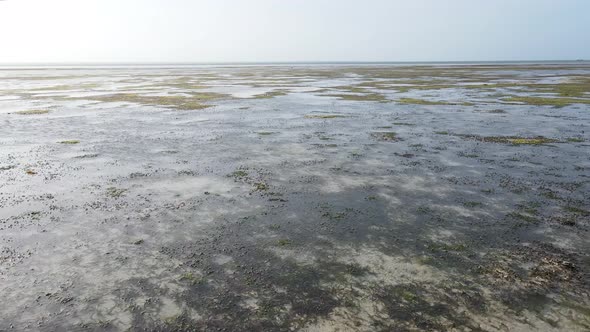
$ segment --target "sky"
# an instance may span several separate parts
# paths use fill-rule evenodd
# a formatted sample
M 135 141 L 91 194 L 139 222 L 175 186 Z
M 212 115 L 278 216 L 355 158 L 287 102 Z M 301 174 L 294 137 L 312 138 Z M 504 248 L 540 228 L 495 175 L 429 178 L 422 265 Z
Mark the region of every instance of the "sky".
M 516 60 L 565 60 L 590 59 L 590 0 L 316 0 L 0 0 L 0 63 L 148 63 L 340 61 L 477 61 Z

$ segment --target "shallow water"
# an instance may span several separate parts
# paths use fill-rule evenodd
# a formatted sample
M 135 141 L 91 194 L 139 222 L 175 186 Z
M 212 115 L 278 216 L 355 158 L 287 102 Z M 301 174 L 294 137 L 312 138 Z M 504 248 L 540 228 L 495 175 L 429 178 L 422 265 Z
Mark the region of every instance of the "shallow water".
M 558 96 L 554 90 L 529 83 L 552 85 L 590 76 L 588 64 L 542 65 L 377 67 L 369 66 L 293 66 L 10 70 L 0 72 L 0 330 L 82 330 L 373 331 L 377 330 L 580 331 L 590 330 L 590 245 L 588 238 L 590 211 L 590 104 L 574 103 L 559 108 L 506 101 L 509 96 Z M 587 89 L 574 98 L 590 100 Z M 542 144 L 527 144 L 542 135 Z M 48 111 L 35 114 L 18 113 L 32 110 Z

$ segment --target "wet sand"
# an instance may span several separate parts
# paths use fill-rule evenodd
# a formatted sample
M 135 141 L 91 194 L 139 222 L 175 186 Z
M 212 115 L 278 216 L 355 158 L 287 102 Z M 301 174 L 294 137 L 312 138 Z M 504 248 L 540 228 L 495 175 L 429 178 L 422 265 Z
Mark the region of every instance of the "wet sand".
M 572 64 L 436 66 L 232 66 L 177 68 L 0 69 L 0 331 L 62 330 L 155 331 L 589 331 L 590 319 L 590 64 Z

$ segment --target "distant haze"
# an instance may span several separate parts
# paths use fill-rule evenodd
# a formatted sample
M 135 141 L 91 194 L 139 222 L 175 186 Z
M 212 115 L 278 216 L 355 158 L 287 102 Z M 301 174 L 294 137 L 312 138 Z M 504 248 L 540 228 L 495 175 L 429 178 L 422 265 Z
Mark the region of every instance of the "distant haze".
M 477 60 L 570 60 L 590 58 L 590 0 L 405 0 L 112 0 L 0 0 L 0 63 L 173 62 L 354 61 L 454 61 Z

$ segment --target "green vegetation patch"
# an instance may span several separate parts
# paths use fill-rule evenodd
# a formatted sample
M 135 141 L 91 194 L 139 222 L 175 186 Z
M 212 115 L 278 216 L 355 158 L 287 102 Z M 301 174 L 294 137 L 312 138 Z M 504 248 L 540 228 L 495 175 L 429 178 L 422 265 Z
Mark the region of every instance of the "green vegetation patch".
M 517 207 L 520 212 L 524 213 L 529 216 L 533 217 L 539 215 L 539 211 L 537 210 L 541 207 L 541 203 L 537 202 L 524 202 L 526 203 L 521 203 L 517 204 Z
M 83 99 L 97 100 L 103 102 L 127 102 L 153 106 L 162 106 L 182 110 L 194 110 L 203 109 L 211 106 L 204 103 L 224 97 L 225 95 L 216 93 L 204 92 L 202 93 L 191 93 L 190 96 L 180 95 L 158 96 L 150 96 L 131 93 L 124 93 L 107 95 L 103 95 L 84 97 Z
M 470 82 L 476 84 L 462 84 L 467 82 L 443 80 L 399 80 L 387 82 L 366 82 L 359 85 L 363 86 L 389 90 L 394 89 L 403 93 L 408 92 L 412 90 L 425 91 L 448 89 L 490 90 L 497 89 L 517 89 L 529 92 L 534 92 L 553 93 L 563 97 L 583 97 L 590 92 L 590 79 L 577 77 L 578 78 L 569 81 L 555 84 L 538 83 L 529 81 L 521 81 L 511 82 L 489 81 L 490 77 L 479 76 L 471 78 Z M 463 78 L 451 73 L 447 73 L 451 77 L 463 79 Z M 456 74 L 461 74 L 458 70 Z
M 433 101 L 421 99 L 412 98 L 408 98 L 404 97 L 397 100 L 400 103 L 407 104 L 428 105 L 453 105 L 472 106 L 473 104 L 474 103 L 466 102 L 457 102 L 437 101 Z
M 313 119 L 327 119 L 342 118 L 346 117 L 344 115 L 334 114 L 309 114 L 304 116 L 306 117 L 304 118 Z
M 125 192 L 127 192 L 127 189 L 123 189 L 114 187 L 108 187 L 106 191 L 107 196 L 114 198 L 119 198 L 124 195 Z
M 489 110 L 483 111 L 487 113 L 498 114 L 503 114 L 508 113 L 504 110 L 500 109 L 492 109 L 494 110 Z
M 24 115 L 36 115 L 45 114 L 49 113 L 49 110 L 33 109 L 34 110 L 29 110 L 19 111 L 15 112 L 15 114 Z
M 76 156 L 73 158 L 80 159 L 94 158 L 99 156 L 99 154 L 94 153 L 92 154 L 87 154 Z
M 537 223 L 538 221 L 539 220 L 535 217 L 528 214 L 516 212 L 512 212 L 508 214 L 508 216 L 514 219 L 515 219 L 527 222 L 528 223 Z
M 292 241 L 288 239 L 280 239 L 277 241 L 277 245 L 282 246 L 287 246 L 292 244 Z
M 561 198 L 557 192 L 550 189 L 545 189 L 544 191 L 540 193 L 540 195 L 546 198 L 554 200 L 561 200 Z
M 574 104 L 590 104 L 590 99 L 573 98 L 565 97 L 547 97 L 525 96 L 513 96 L 502 100 L 509 102 L 516 102 L 523 103 L 531 105 L 540 106 L 548 106 L 563 107 L 568 106 Z
M 171 87 L 184 90 L 188 90 L 203 89 L 208 87 L 206 86 L 201 84 L 192 77 L 182 76 L 184 77 L 180 77 L 165 81 L 163 84 L 164 85 L 168 87 Z
M 350 156 L 354 158 L 359 158 L 363 156 L 363 154 L 357 151 L 354 151 L 350 153 Z
M 582 97 L 586 94 L 590 93 L 590 78 L 585 77 L 583 78 L 579 78 L 566 82 L 554 85 L 549 85 L 552 90 L 560 95 L 564 97 Z
M 586 141 L 582 138 L 576 137 L 571 137 L 567 139 L 568 142 L 577 143 L 585 142 Z
M 335 212 L 327 211 L 323 213 L 322 212 L 322 217 L 332 220 L 341 220 L 345 218 L 346 217 L 346 213 L 344 212 Z
M 336 97 L 342 100 L 353 101 L 368 101 L 381 102 L 383 103 L 391 101 L 382 94 L 376 93 L 366 93 L 364 94 L 322 94 L 322 96 L 335 97 Z
M 420 256 L 415 259 L 416 262 L 421 265 L 430 265 L 434 263 L 435 263 L 435 259 L 429 256 L 422 255 L 424 256 Z
M 65 141 L 61 141 L 57 143 L 64 144 L 72 145 L 74 144 L 78 144 L 81 142 L 78 140 L 63 140 Z
M 268 99 L 273 98 L 279 96 L 287 95 L 289 91 L 285 90 L 272 90 L 274 91 L 267 92 L 260 94 L 255 95 L 251 98 L 258 99 Z
M 505 136 L 489 136 L 467 135 L 456 135 L 463 138 L 468 139 L 473 139 L 485 142 L 494 143 L 500 143 L 516 145 L 541 145 L 551 143 L 556 143 L 560 141 L 558 140 L 541 136 L 531 137 Z
M 80 90 L 84 90 L 97 88 L 100 86 L 98 83 L 94 83 L 86 82 L 88 83 L 84 83 L 73 85 L 68 85 L 66 84 L 50 86 L 37 88 L 33 89 L 29 89 L 29 91 L 40 91 L 38 92 L 47 91 L 61 91 Z
M 590 216 L 590 211 L 582 209 L 577 207 L 571 206 L 565 206 L 564 209 L 565 210 L 572 213 L 577 214 L 584 216 Z
M 508 143 L 510 143 L 514 145 L 538 145 L 557 142 L 557 140 L 541 137 L 538 137 L 534 138 L 508 138 L 506 139 Z
M 205 281 L 203 277 L 198 276 L 191 272 L 189 272 L 182 274 L 179 278 L 180 281 L 186 281 L 193 285 L 197 284 L 202 283 Z
M 228 177 L 241 178 L 247 177 L 248 175 L 249 174 L 245 171 L 241 170 L 237 170 L 228 175 Z
M 467 250 L 467 246 L 465 244 L 459 243 L 452 244 L 448 243 L 432 243 L 428 245 L 428 249 L 432 251 L 454 251 L 458 252 L 465 251 Z
M 468 202 L 463 202 L 463 206 L 467 207 L 468 208 L 482 207 L 483 205 L 483 203 L 475 201 L 466 201 Z
M 370 135 L 374 138 L 380 141 L 388 141 L 393 142 L 402 140 L 397 136 L 397 133 L 393 132 L 374 132 Z
M 269 188 L 268 184 L 267 184 L 263 182 L 256 182 L 258 183 L 254 183 L 254 190 L 257 191 L 267 191 Z

